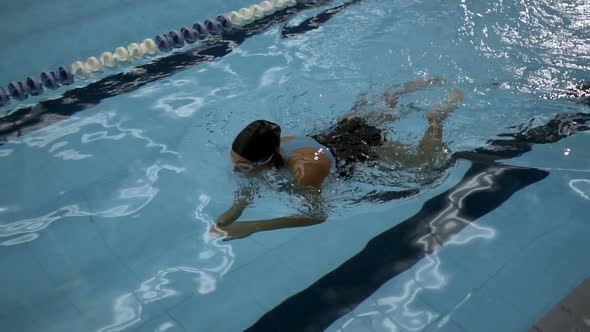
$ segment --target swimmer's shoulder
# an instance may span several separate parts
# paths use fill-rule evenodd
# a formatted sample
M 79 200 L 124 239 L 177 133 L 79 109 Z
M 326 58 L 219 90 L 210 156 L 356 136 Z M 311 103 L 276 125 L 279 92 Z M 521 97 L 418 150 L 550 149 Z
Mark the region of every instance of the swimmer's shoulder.
M 293 149 L 288 155 L 288 159 L 286 161 L 286 165 L 298 184 L 308 186 L 315 186 L 319 187 L 330 174 L 331 168 L 331 160 L 323 153 L 318 153 L 316 148 L 303 146 L 303 147 Z M 286 136 L 281 138 L 281 143 L 285 143 L 293 140 L 298 136 Z
M 313 148 L 300 148 L 292 152 L 287 161 L 287 167 L 299 185 L 320 187 L 325 179 L 330 175 L 331 169 L 331 163 L 329 158 L 323 153 L 317 153 L 317 150 Z

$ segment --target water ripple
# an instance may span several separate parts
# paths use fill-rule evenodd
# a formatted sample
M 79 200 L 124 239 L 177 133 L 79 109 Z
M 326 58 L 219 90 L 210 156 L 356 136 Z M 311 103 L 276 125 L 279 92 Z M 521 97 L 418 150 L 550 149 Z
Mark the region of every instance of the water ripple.
M 176 173 L 182 173 L 184 169 L 171 165 L 158 163 L 149 167 L 146 171 L 144 178 L 140 178 L 137 182 L 145 184 L 135 187 L 121 188 L 114 203 L 119 205 L 102 210 L 85 210 L 78 205 L 70 205 L 61 207 L 40 217 L 9 222 L 0 225 L 0 238 L 11 238 L 0 243 L 0 245 L 6 246 L 24 243 L 36 239 L 41 231 L 47 228 L 54 222 L 63 219 L 73 217 L 84 217 L 95 216 L 107 218 L 117 218 L 135 214 L 149 204 L 156 196 L 159 190 L 155 185 L 159 177 L 159 173 L 163 170 L 172 171 Z M 37 236 L 22 236 L 33 233 Z M 14 240 L 17 235 L 19 240 Z

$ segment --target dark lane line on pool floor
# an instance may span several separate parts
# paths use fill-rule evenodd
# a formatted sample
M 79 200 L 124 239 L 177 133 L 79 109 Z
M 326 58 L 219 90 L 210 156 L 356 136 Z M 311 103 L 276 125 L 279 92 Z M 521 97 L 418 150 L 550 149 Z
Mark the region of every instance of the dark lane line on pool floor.
M 305 10 L 329 4 L 333 0 L 312 1 L 300 2 L 295 6 L 278 11 L 272 15 L 259 20 L 240 28 L 224 32 L 218 38 L 205 41 L 199 47 L 184 52 L 174 53 L 169 56 L 157 59 L 153 62 L 133 68 L 131 71 L 112 75 L 83 87 L 66 91 L 60 98 L 42 101 L 32 106 L 21 108 L 0 118 L 0 145 L 25 134 L 43 128 L 60 121 L 64 120 L 77 113 L 91 108 L 98 105 L 102 100 L 134 91 L 147 84 L 173 75 L 179 72 L 201 64 L 213 61 L 230 53 L 248 38 L 265 31 L 272 26 L 289 20 L 292 15 Z M 348 4 L 336 7 L 336 11 L 332 8 L 316 15 L 320 16 L 327 12 L 331 13 L 329 17 L 345 8 Z M 310 29 L 298 29 L 299 34 L 304 33 Z M 361 1 L 353 0 L 353 4 Z M 323 23 L 326 19 L 316 24 Z
M 343 10 L 347 7 L 351 5 L 359 3 L 362 0 L 353 0 L 343 4 L 324 11 L 313 16 L 305 20 L 299 24 L 295 26 L 285 26 L 281 31 L 281 37 L 285 39 L 290 37 L 308 32 L 319 28 L 322 24 L 326 22 L 330 19 L 336 14 Z
M 513 134 L 500 135 L 511 139 L 490 141 L 488 146 L 473 151 L 456 153 L 454 157 L 472 161 L 472 165 L 460 182 L 449 190 L 426 201 L 418 213 L 370 240 L 363 250 L 305 289 L 287 299 L 263 316 L 246 331 L 323 331 L 338 319 L 351 311 L 370 296 L 386 282 L 405 271 L 446 242 L 469 224 L 500 206 L 516 192 L 547 177 L 550 173 L 537 169 L 509 166 L 498 163 L 498 160 L 517 157 L 531 150 L 533 144 L 550 144 L 579 132 L 589 130 L 590 113 L 560 114 L 545 125 Z

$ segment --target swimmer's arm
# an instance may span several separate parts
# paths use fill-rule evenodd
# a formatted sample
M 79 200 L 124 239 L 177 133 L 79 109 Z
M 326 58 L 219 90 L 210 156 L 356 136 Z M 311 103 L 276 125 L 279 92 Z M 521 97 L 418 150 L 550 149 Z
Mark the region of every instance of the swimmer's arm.
M 287 228 L 304 227 L 319 224 L 325 221 L 326 217 L 322 215 L 315 216 L 298 215 L 292 216 L 262 220 L 252 221 L 244 221 L 232 224 L 226 227 L 220 227 L 220 230 L 225 233 L 226 236 L 225 240 L 232 240 L 246 237 L 258 232 Z
M 327 214 L 322 195 L 319 195 L 317 191 L 312 188 L 305 188 L 301 187 L 296 191 L 304 196 L 307 202 L 307 213 L 291 216 L 270 219 L 251 221 L 243 221 L 232 224 L 226 227 L 220 227 L 220 231 L 226 235 L 226 240 L 232 240 L 246 237 L 258 232 L 265 231 L 288 228 L 303 227 L 315 225 L 324 222 L 327 218 Z
M 216 226 L 221 228 L 226 227 L 230 225 L 236 221 L 241 216 L 243 212 L 252 200 L 253 196 L 252 190 L 247 188 L 243 188 L 238 191 L 235 201 L 230 209 L 229 209 L 216 219 L 215 224 Z
M 444 83 L 445 79 L 438 77 L 431 77 L 391 86 L 384 91 L 382 97 L 386 105 L 392 110 L 397 107 L 398 101 L 401 96 L 415 92 L 437 83 Z M 369 101 L 367 98 L 367 93 L 363 93 L 357 98 L 350 111 L 339 119 L 342 120 L 354 117 L 359 112 L 369 105 Z M 385 120 L 389 122 L 393 120 Z

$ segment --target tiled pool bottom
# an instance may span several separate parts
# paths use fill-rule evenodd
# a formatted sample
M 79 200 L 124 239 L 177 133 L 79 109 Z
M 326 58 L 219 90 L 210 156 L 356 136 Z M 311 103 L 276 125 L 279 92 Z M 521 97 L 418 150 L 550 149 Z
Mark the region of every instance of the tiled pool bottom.
M 262 233 L 240 241 L 211 243 L 216 252 L 199 247 L 207 229 L 196 224 L 190 213 L 171 209 L 165 200 L 147 207 L 139 214 L 121 220 L 79 216 L 56 220 L 34 241 L 18 246 L 4 247 L 1 265 L 12 267 L 1 274 L 0 279 L 7 291 L 2 298 L 2 323 L 12 331 L 158 331 L 238 331 L 246 329 L 290 296 L 302 292 L 363 249 L 368 240 L 414 214 L 421 207 L 419 202 L 410 201 L 400 205 L 393 219 L 382 218 L 384 207 L 376 207 L 374 212 L 353 215 L 309 228 Z M 468 226 L 445 246 L 386 283 L 376 292 L 329 327 L 330 331 L 523 331 L 530 327 L 575 286 L 590 274 L 588 267 L 583 264 L 589 228 L 584 217 L 575 211 L 584 211 L 587 200 L 574 190 L 563 196 L 563 189 L 574 177 L 569 172 L 556 172 L 544 180 L 517 193 L 502 206 Z M 455 176 L 431 195 L 442 192 L 459 181 Z M 207 200 L 203 197 L 195 211 L 203 211 Z M 224 258 L 210 264 L 204 264 L 216 255 Z M 457 167 L 464 172 L 468 162 Z M 310 314 L 302 306 L 301 315 Z
M 319 331 L 325 328 L 331 331 L 522 331 L 552 327 L 542 317 L 589 274 L 586 257 L 588 232 L 586 212 L 590 195 L 588 135 L 584 132 L 550 145 L 539 145 L 519 159 L 502 160 L 505 164 L 536 168 L 547 172 L 502 201 L 487 199 L 475 204 L 436 205 L 422 210 L 424 202 L 460 183 L 472 163 L 460 160 L 445 181 L 413 198 L 384 204 L 366 204 L 336 211 L 324 225 L 262 233 L 227 243 L 209 236 L 209 226 L 231 199 L 232 183 L 227 155 L 232 135 L 252 116 L 280 121 L 288 129 L 307 129 L 325 124 L 348 110 L 356 95 L 371 84 L 382 85 L 406 82 L 425 74 L 442 75 L 465 92 L 466 102 L 449 120 L 444 137 L 455 150 L 476 148 L 505 128 L 520 123 L 543 122 L 555 113 L 581 111 L 575 103 L 547 100 L 519 89 L 551 94 L 586 74 L 568 67 L 584 68 L 584 58 L 576 53 L 584 44 L 584 30 L 570 27 L 570 22 L 584 22 L 584 16 L 567 11 L 529 31 L 521 23 L 521 13 L 530 13 L 529 20 L 541 19 L 533 8 L 548 8 L 540 1 L 513 3 L 404 1 L 399 2 L 363 1 L 362 5 L 348 8 L 318 29 L 283 40 L 277 26 L 243 43 L 228 56 L 152 83 L 128 95 L 98 100 L 97 105 L 71 117 L 58 117 L 71 100 L 66 97 L 43 118 L 63 119 L 45 130 L 30 126 L 34 131 L 0 148 L 0 186 L 10 189 L 0 191 L 0 267 L 0 330 L 15 331 Z M 171 23 L 193 22 L 197 8 L 199 19 L 240 4 L 233 1 L 209 3 L 176 1 L 188 10 L 179 13 L 170 2 L 152 1 L 149 6 L 119 6 L 119 1 L 98 1 L 94 5 L 111 7 L 115 16 L 97 15 L 95 21 L 70 20 L 59 29 L 29 34 L 56 54 L 28 52 L 28 42 L 9 50 L 7 64 L 30 62 L 40 67 L 72 57 L 82 59 L 103 50 L 102 44 L 119 45 L 167 30 Z M 439 231 L 451 235 L 444 246 L 424 257 L 422 251 L 401 250 L 416 234 L 391 231 L 413 217 L 427 226 L 425 215 L 443 226 Z M 94 39 L 95 44 L 71 53 L 72 40 L 85 40 L 103 31 L 104 22 L 130 22 L 140 22 L 121 32 Z M 292 211 L 274 201 L 261 200 L 245 215 L 252 218 Z M 444 95 L 448 86 L 409 98 L 401 104 L 424 106 Z M 398 128 L 418 132 L 425 121 L 418 109 Z M 531 43 L 539 34 L 550 40 L 562 40 L 565 32 L 572 42 L 542 49 Z M 467 181 L 462 194 L 484 190 L 489 172 L 474 183 Z M 314 15 L 312 11 L 292 20 L 291 26 Z M 557 75 L 547 78 L 546 58 Z M 11 75 L 20 80 L 21 67 L 13 66 Z M 68 31 L 79 35 L 57 41 L 52 36 L 66 36 Z M 145 20 L 152 11 L 160 13 L 156 20 Z M 501 182 L 506 188 L 522 178 Z M 26 15 L 36 21 L 50 15 Z M 473 29 L 490 32 L 485 39 Z M 487 204 L 490 212 L 475 216 Z M 511 59 L 488 57 L 504 53 Z M 108 24 L 114 32 L 121 24 Z M 172 68 L 180 64 L 164 59 Z M 82 23 L 88 30 L 77 30 Z
M 542 184 L 537 184 L 517 195 L 499 209 L 482 218 L 462 232 L 448 245 L 421 261 L 401 276 L 392 279 L 350 314 L 343 317 L 331 327 L 330 331 L 517 331 L 526 331 L 566 294 L 590 274 L 587 267 L 581 264 L 587 248 L 584 240 L 590 228 L 581 217 L 573 217 L 571 212 L 559 216 L 558 204 L 570 204 L 571 209 L 580 208 L 586 203 L 579 197 L 554 198 L 551 204 L 539 201 L 524 208 L 523 202 L 537 195 L 533 192 Z M 531 220 L 546 220 L 545 215 L 555 208 L 553 223 L 537 224 L 535 229 L 526 224 Z M 556 177 L 550 177 L 542 185 L 557 185 L 564 182 Z M 546 329 L 542 331 L 567 331 L 558 329 Z M 571 206 L 571 199 L 580 203 Z

